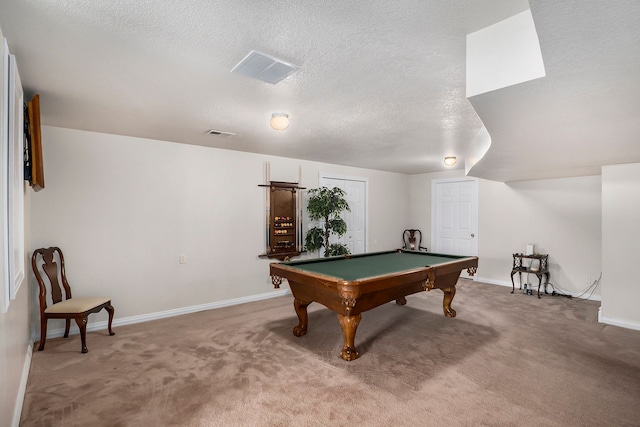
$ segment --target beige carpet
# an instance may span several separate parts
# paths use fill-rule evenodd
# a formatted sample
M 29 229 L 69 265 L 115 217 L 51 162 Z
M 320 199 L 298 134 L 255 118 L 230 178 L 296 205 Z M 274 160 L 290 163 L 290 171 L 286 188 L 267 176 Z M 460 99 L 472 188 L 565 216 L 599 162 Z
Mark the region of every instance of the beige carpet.
M 309 306 L 309 333 L 297 339 L 290 331 L 297 323 L 291 296 L 117 328 L 112 338 L 105 331 L 88 333 L 89 354 L 81 355 L 78 335 L 48 341 L 44 352 L 34 352 L 20 426 L 509 426 L 640 426 L 640 332 L 596 323 L 598 303 L 548 296 L 539 299 L 519 293 L 510 294 L 510 289 L 461 279 L 453 305 L 459 316 L 450 320 L 442 315 L 442 292 L 436 291 L 409 296 L 406 307 L 391 303 L 364 313 L 355 338 L 361 358 L 347 363 L 338 356 L 343 343 L 336 315 L 318 304 Z

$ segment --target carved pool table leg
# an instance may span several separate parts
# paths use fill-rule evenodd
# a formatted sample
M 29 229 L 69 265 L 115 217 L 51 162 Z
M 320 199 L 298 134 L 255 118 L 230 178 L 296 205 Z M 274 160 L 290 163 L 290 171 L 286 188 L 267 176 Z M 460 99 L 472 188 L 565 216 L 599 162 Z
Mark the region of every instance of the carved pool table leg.
M 344 345 L 339 355 L 346 361 L 351 361 L 358 358 L 359 354 L 355 347 L 354 340 L 357 328 L 361 318 L 361 313 L 353 316 L 348 316 L 340 314 L 336 314 L 342 330 L 344 341 Z
M 293 328 L 293 334 L 298 337 L 305 335 L 307 331 L 308 323 L 308 318 L 307 307 L 312 302 L 305 302 L 298 299 L 294 297 L 294 308 L 299 319 L 299 324 Z
M 279 276 L 271 275 L 271 280 L 274 287 L 274 288 L 279 289 L 282 282 L 283 278 Z
M 443 309 L 445 317 L 452 318 L 456 316 L 456 311 L 451 307 L 451 303 L 454 297 L 456 292 L 456 286 L 450 286 L 452 287 L 441 289 L 444 293 L 443 304 Z

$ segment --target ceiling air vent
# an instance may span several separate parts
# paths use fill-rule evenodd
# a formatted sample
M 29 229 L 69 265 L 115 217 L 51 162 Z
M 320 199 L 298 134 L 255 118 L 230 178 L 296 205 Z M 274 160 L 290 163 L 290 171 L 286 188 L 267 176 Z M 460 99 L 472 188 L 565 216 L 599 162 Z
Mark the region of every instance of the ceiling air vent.
M 253 50 L 231 70 L 231 72 L 240 74 L 267 82 L 268 83 L 275 84 L 297 71 L 300 67 L 283 61 L 274 57 Z
M 219 130 L 211 129 L 206 132 L 207 134 L 221 137 L 226 138 L 230 137 L 235 135 L 235 133 L 221 131 Z

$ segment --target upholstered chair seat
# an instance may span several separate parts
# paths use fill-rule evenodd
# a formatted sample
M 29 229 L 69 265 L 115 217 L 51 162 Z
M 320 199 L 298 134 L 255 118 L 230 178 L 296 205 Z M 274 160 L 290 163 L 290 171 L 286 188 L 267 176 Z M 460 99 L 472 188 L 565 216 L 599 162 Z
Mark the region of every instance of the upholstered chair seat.
M 55 314 L 66 313 L 79 313 L 87 311 L 101 305 L 109 302 L 111 298 L 105 297 L 97 297 L 75 298 L 61 301 L 46 308 L 44 312 L 50 314 L 57 313 Z

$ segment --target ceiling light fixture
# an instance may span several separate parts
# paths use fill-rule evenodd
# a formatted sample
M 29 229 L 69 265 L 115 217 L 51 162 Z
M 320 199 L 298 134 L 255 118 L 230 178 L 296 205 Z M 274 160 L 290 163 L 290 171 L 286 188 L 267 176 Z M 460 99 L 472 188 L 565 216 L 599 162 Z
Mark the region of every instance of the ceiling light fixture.
M 288 114 L 284 113 L 273 113 L 270 122 L 270 126 L 275 130 L 285 130 L 289 125 L 289 118 Z
M 448 156 L 444 158 L 444 164 L 447 166 L 454 166 L 457 162 L 457 158 L 454 156 Z

